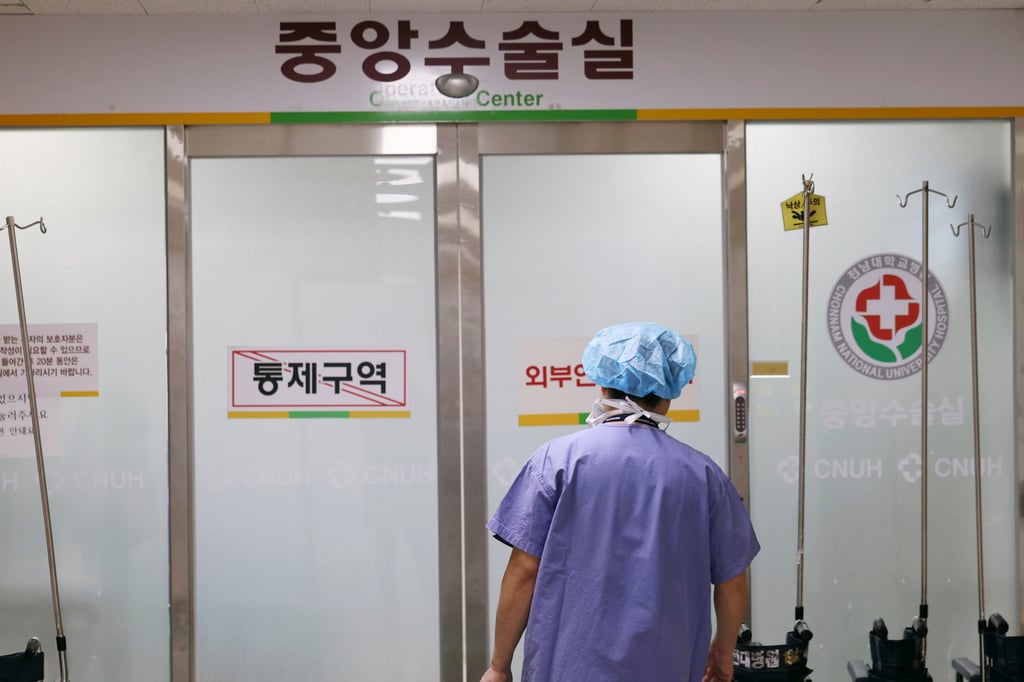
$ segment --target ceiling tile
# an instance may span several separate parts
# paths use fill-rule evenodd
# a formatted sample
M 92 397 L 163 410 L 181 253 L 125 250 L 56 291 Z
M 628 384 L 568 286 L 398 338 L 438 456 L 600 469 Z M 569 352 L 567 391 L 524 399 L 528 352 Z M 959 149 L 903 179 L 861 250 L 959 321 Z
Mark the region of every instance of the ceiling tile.
M 811 9 L 820 10 L 906 10 L 926 9 L 930 3 L 926 0 L 820 0 L 811 6 Z
M 370 10 L 374 12 L 443 12 L 448 13 L 471 12 L 481 12 L 483 0 L 370 0 Z
M 923 4 L 922 9 L 941 10 L 959 10 L 1024 9 L 1024 0 L 931 0 Z
M 546 0 L 483 0 L 482 11 L 487 12 L 535 12 L 539 11 L 552 12 L 586 12 L 591 10 L 596 0 L 560 0 L 553 2 Z
M 712 10 L 766 10 L 771 11 L 794 10 L 806 10 L 812 8 L 817 0 L 711 0 L 705 9 Z
M 676 11 L 699 10 L 705 9 L 712 0 L 595 0 L 593 11 L 626 12 L 661 11 Z
M 260 14 L 276 14 L 321 13 L 325 14 L 351 12 L 370 12 L 370 0 L 254 0 Z
M 281 14 L 399 12 L 413 13 L 422 12 L 466 13 L 471 12 L 623 12 L 721 10 L 765 10 L 774 11 L 797 10 L 957 10 L 1024 9 L 1024 0 L 21 0 L 0 0 L 0 14 L 82 14 L 99 15 L 122 14 Z
M 203 0 L 139 0 L 148 14 L 155 15 L 186 14 L 251 14 L 256 12 L 255 0 L 218 0 L 214 3 Z
M 23 0 L 24 4 L 35 14 L 93 14 L 97 15 L 116 14 L 144 14 L 145 10 L 138 0 Z
M 1002 9 L 1019 9 L 1024 8 L 1024 0 L 818 0 L 809 8 L 817 10 L 864 10 L 887 11 L 916 10 L 979 10 Z M 722 0 L 728 2 L 733 0 Z

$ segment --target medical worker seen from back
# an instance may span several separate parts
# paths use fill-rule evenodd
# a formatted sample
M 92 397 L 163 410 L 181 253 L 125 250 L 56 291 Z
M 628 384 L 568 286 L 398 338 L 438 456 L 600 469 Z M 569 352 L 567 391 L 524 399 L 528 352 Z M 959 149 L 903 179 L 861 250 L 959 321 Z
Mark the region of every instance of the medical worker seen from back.
M 647 322 L 617 325 L 599 331 L 584 350 L 583 369 L 602 390 L 588 421 L 591 428 L 548 441 L 531 456 L 486 527 L 512 549 L 498 601 L 491 665 L 481 682 L 510 682 L 512 654 L 525 630 L 523 682 L 727 682 L 732 679 L 732 654 L 747 601 L 746 570 L 759 548 L 749 517 L 734 486 L 712 459 L 666 434 L 669 406 L 693 377 L 696 360 L 691 343 L 672 330 Z M 712 640 L 710 616 L 713 599 L 716 625 Z

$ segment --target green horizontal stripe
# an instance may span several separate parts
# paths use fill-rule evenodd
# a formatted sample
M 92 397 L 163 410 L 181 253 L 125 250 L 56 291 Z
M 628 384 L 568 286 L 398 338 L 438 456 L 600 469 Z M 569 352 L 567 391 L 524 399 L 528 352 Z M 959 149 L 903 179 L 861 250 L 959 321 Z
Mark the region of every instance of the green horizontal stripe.
M 350 412 L 346 411 L 293 411 L 289 413 L 289 418 L 294 419 L 319 419 L 342 418 L 350 418 Z
M 512 110 L 490 111 L 486 110 L 462 111 L 433 111 L 411 112 L 407 111 L 373 112 L 274 112 L 270 114 L 271 123 L 278 124 L 301 123 L 374 123 L 397 122 L 494 122 L 517 121 L 632 121 L 637 120 L 637 110 L 569 110 L 548 109 L 544 110 Z

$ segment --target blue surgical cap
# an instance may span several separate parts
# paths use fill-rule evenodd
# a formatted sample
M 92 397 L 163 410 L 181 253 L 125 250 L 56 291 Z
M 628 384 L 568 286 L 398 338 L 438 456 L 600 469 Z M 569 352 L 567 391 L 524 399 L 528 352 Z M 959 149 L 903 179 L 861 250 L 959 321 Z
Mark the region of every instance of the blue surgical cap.
M 598 331 L 585 348 L 582 361 L 587 376 L 599 386 L 618 390 L 629 395 L 641 397 L 651 394 L 670 400 L 675 399 L 694 376 L 696 357 L 691 343 L 673 330 L 648 322 L 637 322 L 612 326 Z

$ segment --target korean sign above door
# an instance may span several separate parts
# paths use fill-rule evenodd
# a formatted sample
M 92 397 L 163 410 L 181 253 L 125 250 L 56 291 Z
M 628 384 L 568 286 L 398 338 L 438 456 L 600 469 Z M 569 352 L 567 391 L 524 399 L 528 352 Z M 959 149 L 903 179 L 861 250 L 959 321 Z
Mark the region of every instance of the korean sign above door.
M 289 122 L 289 117 L 301 120 L 347 120 L 337 114 L 432 113 L 430 120 L 490 120 L 515 113 L 526 119 L 638 118 L 637 109 L 833 108 L 884 102 L 887 108 L 923 106 L 1022 106 L 1024 90 L 1005 87 L 1015 82 L 1021 49 L 1016 25 L 999 12 L 913 13 L 873 12 L 730 12 L 538 13 L 267 15 L 143 15 L 7 17 L 0 24 L 0 41 L 17 60 L 7 66 L 2 116 L 25 114 L 115 116 L 136 113 L 177 115 L 187 122 L 230 122 L 251 114 L 245 122 Z M 474 76 L 480 84 L 472 94 L 457 100 L 440 94 L 434 83 L 441 76 L 459 72 Z M 806 94 L 792 88 L 793 64 L 814 63 L 817 72 L 830 74 Z M 961 38 L 965 21 L 986 38 L 987 52 L 952 52 L 945 47 Z M 864 40 L 881 31 L 891 38 L 864 50 Z M 829 50 L 821 51 L 807 36 L 830 35 Z M 890 78 L 864 81 L 863 73 L 886 72 Z M 933 67 L 924 75 L 915 66 L 926 62 Z
M 408 18 L 358 20 L 349 28 L 337 21 L 281 21 L 279 40 L 275 50 L 283 59 L 280 69 L 286 79 L 300 83 L 324 83 L 335 77 L 340 67 L 350 74 L 359 70 L 371 82 L 383 85 L 370 93 L 369 104 L 376 107 L 411 99 L 416 102 L 441 96 L 430 84 L 422 82 L 422 67 L 441 69 L 440 73 L 469 74 L 499 65 L 506 82 L 520 86 L 513 91 L 493 92 L 487 89 L 476 91 L 475 104 L 487 107 L 544 107 L 544 93 L 538 89 L 546 82 L 558 81 L 564 69 L 571 69 L 575 77 L 581 75 L 587 80 L 632 80 L 634 76 L 634 28 L 632 19 L 583 19 L 582 26 L 568 31 L 547 27 L 535 19 L 513 19 L 508 30 L 478 29 L 471 35 L 465 21 L 450 20 L 441 30 L 418 28 L 419 24 Z

